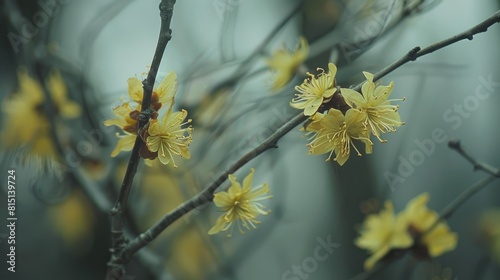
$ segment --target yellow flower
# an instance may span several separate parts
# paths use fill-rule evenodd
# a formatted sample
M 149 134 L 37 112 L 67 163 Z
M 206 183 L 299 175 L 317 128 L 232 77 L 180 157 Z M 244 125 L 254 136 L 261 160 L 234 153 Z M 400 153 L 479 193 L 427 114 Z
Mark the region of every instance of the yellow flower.
M 45 98 L 41 84 L 36 80 L 30 77 L 26 69 L 21 66 L 18 71 L 19 90 L 9 99 L 2 104 L 2 110 L 5 115 L 4 120 L 4 128 L 2 135 L 3 148 L 29 147 L 29 152 L 43 157 L 56 155 L 56 150 L 51 139 L 51 129 L 48 117 L 43 110 Z M 61 117 L 68 119 L 78 117 L 80 113 L 80 109 L 77 104 L 67 99 L 67 90 L 59 71 L 53 70 L 48 79 L 48 88 L 53 102 L 54 112 L 59 113 Z
M 35 136 L 49 128 L 49 123 L 43 115 L 41 110 L 44 99 L 43 90 L 40 84 L 29 76 L 26 69 L 22 68 L 18 70 L 19 91 L 13 95 L 11 99 L 6 100 L 2 105 L 2 110 L 5 115 L 5 125 L 2 137 L 3 142 L 7 147 L 11 148 L 17 145 L 23 146 L 36 138 Z
M 84 253 L 89 249 L 88 245 L 93 239 L 92 231 L 95 222 L 95 218 L 93 214 L 92 207 L 84 193 L 78 190 L 74 190 L 65 200 L 58 204 L 49 208 L 49 217 L 54 226 L 54 228 L 60 235 L 64 242 L 64 245 L 70 250 L 78 254 Z M 78 221 L 78 223 L 74 223 L 74 221 Z M 71 224 L 73 226 L 67 226 Z
M 411 247 L 413 243 L 413 240 L 406 230 L 406 225 L 402 219 L 394 215 L 394 211 L 392 203 L 389 201 L 385 201 L 385 208 L 378 215 L 376 214 L 369 215 L 365 220 L 361 232 L 360 230 L 361 236 L 355 240 L 356 246 L 367 250 L 372 254 L 364 263 L 365 270 L 371 270 L 377 262 L 387 255 L 392 249 L 403 249 Z
M 125 134 L 116 133 L 116 134 L 119 139 L 115 148 L 110 155 L 114 157 L 118 155 L 120 151 L 130 151 L 133 147 L 137 136 L 138 128 L 138 120 L 141 110 L 141 105 L 143 97 L 143 89 L 141 81 L 136 78 L 128 78 L 128 92 L 129 96 L 135 104 L 132 108 L 130 102 L 126 102 L 112 110 L 117 117 L 104 121 L 103 125 L 110 126 L 115 125 L 121 129 Z M 150 107 L 157 111 L 165 104 L 169 104 L 172 106 L 174 101 L 176 81 L 176 74 L 172 71 L 164 78 L 156 90 L 153 90 Z M 169 162 L 165 157 L 163 153 L 160 159 L 165 165 Z M 175 153 L 180 149 L 177 147 L 173 147 L 171 152 Z M 186 153 L 182 148 L 181 152 L 185 157 Z M 157 119 L 152 119 L 150 123 L 155 123 Z M 189 158 L 189 153 L 186 146 L 187 155 Z M 170 115 L 170 108 L 169 111 L 166 115 Z
M 400 119 L 400 116 L 398 112 L 399 105 L 391 105 L 391 101 L 402 101 L 405 99 L 395 99 L 389 100 L 388 97 L 390 96 L 394 83 L 392 82 L 387 86 L 376 86 L 373 80 L 373 74 L 367 72 L 363 72 L 367 80 L 362 86 L 362 94 L 351 89 L 343 88 L 341 89 L 341 93 L 348 105 L 353 108 L 359 109 L 359 111 L 363 116 L 365 123 L 373 134 L 382 142 L 387 142 L 380 138 L 380 134 L 397 131 L 394 129 L 404 124 Z
M 161 163 L 166 164 L 172 163 L 174 167 L 178 167 L 175 163 L 173 155 L 177 155 L 189 159 L 190 155 L 188 148 L 192 140 L 192 127 L 182 128 L 183 125 L 191 122 L 191 120 L 184 121 L 187 115 L 187 111 L 183 110 L 179 112 L 172 113 L 171 106 L 170 109 L 165 113 L 160 122 L 156 119 L 151 119 L 148 131 L 148 135 L 146 139 L 146 144 L 149 151 L 158 153 L 158 157 Z
M 328 152 L 330 153 L 327 161 L 331 159 L 333 152 L 337 156 L 333 159 L 341 166 L 347 161 L 349 157 L 351 145 L 360 157 L 361 154 L 352 141 L 355 139 L 364 142 L 366 146 L 365 152 L 368 154 L 372 152 L 372 143 L 369 139 L 369 135 L 367 130 L 364 126 L 355 109 L 349 109 L 344 116 L 338 109 L 330 109 L 327 114 L 317 114 L 313 118 L 313 122 L 307 126 L 306 130 L 310 131 L 315 133 L 312 140 L 308 145 L 310 149 L 309 153 L 317 155 L 323 154 Z
M 231 237 L 234 222 L 238 223 L 239 230 L 243 235 L 244 231 L 241 227 L 240 223 L 248 230 L 261 223 L 256 218 L 260 215 L 267 215 L 270 211 L 264 211 L 265 207 L 260 202 L 260 201 L 271 198 L 273 195 L 267 195 L 270 191 L 267 183 L 265 183 L 252 189 L 251 186 L 253 179 L 254 171 L 253 167 L 250 172 L 243 181 L 243 187 L 236 181 L 236 177 L 232 174 L 228 176 L 231 183 L 231 185 L 227 192 L 223 191 L 216 193 L 213 200 L 216 206 L 217 206 L 225 213 L 220 216 L 214 226 L 209 230 L 208 234 L 212 235 L 224 231 L 231 229 L 230 233 L 226 236 Z
M 369 270 L 392 249 L 411 249 L 417 257 L 436 257 L 455 248 L 457 243 L 457 235 L 451 232 L 447 225 L 443 222 L 439 222 L 430 232 L 427 232 L 430 228 L 437 221 L 438 217 L 437 213 L 428 209 L 426 206 L 429 196 L 427 192 L 410 201 L 402 212 L 398 216 L 394 216 L 392 203 L 386 201 L 385 206 L 386 210 L 377 215 L 372 215 L 368 216 L 364 223 L 364 227 L 359 238 L 355 242 L 358 247 L 366 249 L 370 251 L 372 255 L 365 263 L 365 269 Z
M 281 49 L 274 52 L 272 57 L 268 58 L 266 61 L 269 67 L 275 71 L 276 73 L 275 79 L 272 88 L 273 91 L 277 91 L 288 83 L 299 67 L 304 61 L 307 57 L 309 49 L 307 41 L 304 37 L 300 37 L 299 44 L 293 53 L 285 49 Z
M 138 109 L 134 109 L 130 106 L 129 101 L 113 109 L 114 114 L 118 117 L 107 120 L 103 122 L 104 125 L 109 126 L 115 125 L 121 129 L 126 133 L 122 135 L 118 133 L 116 134 L 119 139 L 115 148 L 112 152 L 110 156 L 114 157 L 118 155 L 120 151 L 128 151 L 132 150 L 137 134 L 138 124 L 137 120 L 140 113 L 140 105 L 138 105 Z
M 150 107 L 158 111 L 162 105 L 169 104 L 172 100 L 175 94 L 176 80 L 176 76 L 175 72 L 170 72 L 162 81 L 155 91 L 153 90 Z M 128 79 L 128 93 L 131 99 L 138 104 L 142 104 L 143 94 L 143 87 L 142 82 L 138 79 L 134 77 Z
M 321 72 L 317 76 L 317 77 L 308 72 L 307 75 L 310 77 L 304 81 L 301 85 L 295 87 L 295 90 L 299 92 L 290 104 L 293 108 L 300 109 L 304 109 L 304 115 L 311 116 L 317 112 L 322 103 L 329 101 L 330 99 L 336 91 L 335 84 L 335 77 L 337 70 L 336 66 L 332 63 L 328 63 L 329 73 L 325 73 L 323 69 L 319 68 L 317 70 Z
M 67 99 L 67 88 L 61 75 L 59 70 L 54 70 L 49 77 L 48 83 L 48 87 L 52 98 L 56 108 L 61 116 L 69 119 L 78 117 L 81 114 L 79 105 L 78 104 Z
M 425 234 L 420 241 L 420 245 L 426 249 L 424 257 L 435 257 L 447 252 L 455 249 L 458 237 L 456 233 L 452 233 L 445 222 L 439 222 L 430 232 L 426 233 L 430 228 L 438 219 L 438 214 L 435 212 L 428 209 L 426 204 L 429 199 L 429 193 L 423 193 L 409 202 L 404 210 L 400 215 L 407 225 L 408 231 L 417 237 L 424 233 Z

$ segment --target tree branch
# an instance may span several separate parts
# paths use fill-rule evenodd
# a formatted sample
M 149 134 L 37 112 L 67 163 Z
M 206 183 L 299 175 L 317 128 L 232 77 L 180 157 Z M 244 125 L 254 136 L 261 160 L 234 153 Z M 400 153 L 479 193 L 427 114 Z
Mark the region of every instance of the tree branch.
M 448 146 L 452 149 L 454 150 L 458 153 L 473 165 L 474 170 L 481 170 L 487 173 L 496 177 L 500 177 L 500 169 L 495 168 L 491 166 L 486 163 L 483 163 L 471 156 L 468 152 L 463 149 L 459 140 L 451 140 L 453 141 L 449 141 Z
M 258 146 L 244 155 L 228 169 L 218 176 L 218 178 L 194 197 L 179 206 L 167 214 L 158 222 L 146 231 L 130 242 L 130 243 L 124 251 L 124 255 L 130 257 L 137 251 L 155 239 L 161 232 L 178 219 L 192 210 L 213 200 L 213 193 L 219 186 L 227 180 L 228 175 L 234 173 L 248 162 L 268 149 L 277 147 L 277 141 L 291 130 L 307 119 L 301 112 L 279 128 Z
M 111 222 L 111 239 L 112 243 L 111 252 L 111 259 L 108 265 L 107 280 L 120 279 L 124 275 L 125 269 L 125 265 L 130 258 L 123 258 L 122 252 L 126 245 L 127 241 L 124 235 L 124 220 L 123 213 L 125 210 L 132 184 L 140 159 L 139 152 L 143 144 L 141 137 L 137 136 L 127 168 L 125 176 L 114 207 L 110 210 Z M 171 32 L 170 25 L 173 14 L 173 8 L 176 0 L 162 0 L 159 6 L 161 20 L 161 24 L 157 46 L 154 55 L 150 70 L 147 77 L 143 82 L 143 87 L 144 91 L 142 103 L 142 108 L 138 123 L 138 136 L 149 120 L 150 112 L 149 108 L 153 89 L 157 74 L 166 46 L 172 37 Z
M 374 80 L 377 80 L 385 76 L 408 62 L 413 61 L 422 56 L 426 55 L 443 48 L 465 39 L 472 40 L 474 35 L 481 33 L 486 32 L 489 27 L 496 23 L 500 22 L 500 10 L 487 19 L 473 27 L 463 32 L 444 40 L 431 45 L 423 49 L 416 47 L 411 50 L 403 57 L 399 60 L 393 63 L 380 71 L 374 76 Z M 359 86 L 354 89 L 359 91 L 360 87 Z

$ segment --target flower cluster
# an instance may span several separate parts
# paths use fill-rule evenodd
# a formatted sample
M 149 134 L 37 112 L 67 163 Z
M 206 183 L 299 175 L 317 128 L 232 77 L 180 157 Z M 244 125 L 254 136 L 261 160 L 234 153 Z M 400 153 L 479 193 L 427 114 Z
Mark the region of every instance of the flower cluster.
M 303 37 L 301 37 L 298 45 L 294 52 L 292 52 L 284 48 L 278 50 L 274 52 L 272 57 L 271 57 L 266 60 L 267 64 L 275 73 L 274 81 L 272 87 L 272 91 L 277 91 L 287 84 L 293 77 L 297 71 L 300 66 L 304 61 L 307 57 L 309 50 L 307 40 Z
M 329 72 L 325 73 L 324 69 L 318 68 L 319 73 L 317 76 L 307 73 L 308 77 L 301 85 L 294 87 L 298 93 L 289 105 L 295 108 L 304 110 L 304 115 L 310 118 L 305 130 L 313 134 L 308 145 L 310 154 L 320 155 L 325 153 L 329 153 L 327 161 L 335 154 L 334 160 L 341 166 L 348 160 L 352 146 L 358 156 L 362 156 L 355 144 L 355 140 L 365 143 L 365 154 L 371 154 L 373 143 L 370 139 L 370 133 L 382 142 L 387 142 L 379 137 L 382 133 L 395 132 L 395 128 L 402 125 L 398 111 L 399 106 L 391 105 L 392 101 L 404 99 L 388 99 L 393 87 L 392 81 L 388 86 L 376 85 L 373 81 L 374 76 L 367 72 L 363 72 L 367 80 L 362 86 L 360 93 L 352 89 L 342 88 L 336 85 L 335 77 L 337 70 L 335 64 L 329 63 Z M 320 112 L 329 109 L 326 113 Z
M 22 148 L 27 150 L 28 155 L 35 155 L 44 158 L 54 158 L 57 154 L 56 149 L 51 138 L 51 129 L 56 129 L 50 125 L 49 118 L 56 117 L 60 117 L 63 119 L 76 119 L 80 114 L 80 108 L 77 103 L 72 101 L 67 98 L 67 88 L 59 70 L 52 70 L 47 81 L 47 89 L 52 102 L 50 115 L 44 108 L 47 99 L 42 86 L 40 82 L 30 77 L 26 68 L 21 67 L 18 71 L 19 90 L 3 103 L 2 110 L 4 114 L 4 129 L 1 136 L 2 140 L 2 148 L 9 149 L 18 148 Z
M 140 156 L 146 159 L 153 160 L 158 158 L 163 165 L 171 164 L 175 167 L 177 167 L 174 159 L 174 155 L 189 159 L 190 155 L 188 148 L 192 140 L 192 126 L 184 127 L 192 121 L 189 118 L 186 122 L 187 111 L 174 112 L 173 108 L 176 89 L 176 74 L 172 72 L 163 79 L 158 88 L 154 89 L 151 98 L 150 108 L 152 111 L 149 123 L 139 132 L 139 117 L 141 113 L 141 105 L 143 97 L 143 92 L 142 83 L 136 78 L 130 78 L 128 81 L 128 93 L 131 100 L 113 109 L 113 111 L 116 117 L 105 121 L 103 125 L 110 126 L 114 125 L 118 127 L 122 130 L 123 134 L 117 133 L 119 140 L 114 150 L 112 151 L 111 156 L 115 157 L 121 151 L 130 151 L 133 147 L 136 140 L 137 136 L 141 137 L 144 143 L 140 150 Z M 168 108 L 159 122 L 158 118 L 158 112 L 164 105 L 168 105 Z
M 231 185 L 227 191 L 222 191 L 215 194 L 213 200 L 216 206 L 218 206 L 223 213 L 218 219 L 215 225 L 209 230 L 208 234 L 212 235 L 224 231 L 231 230 L 226 236 L 231 237 L 234 223 L 237 223 L 240 231 L 243 235 L 244 231 L 241 226 L 241 225 L 248 230 L 257 228 L 255 227 L 261 222 L 255 219 L 260 215 L 266 215 L 270 213 L 270 210 L 266 211 L 264 206 L 260 202 L 260 201 L 271 198 L 273 195 L 268 195 L 270 191 L 267 182 L 254 188 L 250 187 L 253 181 L 254 169 L 252 168 L 250 172 L 243 181 L 243 186 L 237 181 L 235 176 L 231 174 L 228 177 L 231 183 Z
M 388 256 L 389 253 L 394 250 L 411 250 L 416 257 L 425 258 L 433 258 L 452 250 L 456 247 L 458 237 L 456 233 L 451 232 L 446 223 L 438 221 L 439 217 L 437 213 L 427 208 L 426 204 L 429 199 L 428 193 L 424 193 L 413 199 L 409 202 L 404 210 L 396 216 L 394 212 L 392 203 L 388 200 L 385 204 L 385 208 L 378 215 L 374 214 L 368 216 L 365 220 L 360 232 L 361 236 L 355 240 L 355 244 L 359 247 L 370 251 L 371 255 L 365 262 L 364 266 L 366 270 L 372 269 L 377 262 Z

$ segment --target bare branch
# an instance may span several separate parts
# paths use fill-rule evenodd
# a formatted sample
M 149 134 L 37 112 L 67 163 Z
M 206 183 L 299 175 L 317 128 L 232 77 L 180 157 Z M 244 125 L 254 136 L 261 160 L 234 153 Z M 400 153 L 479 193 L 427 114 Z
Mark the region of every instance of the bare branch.
M 478 160 L 473 157 L 466 151 L 462 148 L 460 141 L 456 140 L 451 140 L 453 141 L 449 141 L 448 146 L 452 149 L 456 151 L 458 153 L 473 165 L 474 170 L 481 170 L 491 175 L 498 177 L 500 177 L 500 169 L 495 168 L 486 163 L 484 163 Z

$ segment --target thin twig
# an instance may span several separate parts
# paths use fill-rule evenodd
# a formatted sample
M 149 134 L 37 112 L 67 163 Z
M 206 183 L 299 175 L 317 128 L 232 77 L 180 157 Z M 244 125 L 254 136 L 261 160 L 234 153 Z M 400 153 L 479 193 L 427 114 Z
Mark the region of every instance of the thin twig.
M 456 151 L 458 153 L 473 165 L 474 170 L 481 170 L 491 175 L 498 177 L 500 177 L 500 169 L 495 168 L 491 166 L 486 163 L 481 162 L 473 157 L 466 151 L 462 148 L 460 141 L 456 140 L 451 140 L 453 141 L 449 141 L 448 146 L 452 149 Z
M 423 49 L 416 47 L 411 50 L 403 57 L 399 60 L 393 63 L 380 71 L 374 75 L 374 80 L 377 80 L 383 77 L 405 64 L 411 61 L 415 61 L 419 57 L 426 55 L 460 41 L 465 39 L 472 40 L 474 35 L 481 33 L 486 32 L 489 27 L 496 23 L 500 22 L 500 10 L 499 10 L 489 18 L 475 26 L 463 32 L 444 40 L 431 45 Z M 354 90 L 358 90 L 362 87 L 358 85 Z
M 121 257 L 123 248 L 125 248 L 127 241 L 124 235 L 124 221 L 123 212 L 125 211 L 132 184 L 140 159 L 139 152 L 143 144 L 141 137 L 137 136 L 127 168 L 126 173 L 115 204 L 113 208 L 110 212 L 111 220 L 111 238 L 112 242 L 111 253 L 111 259 L 108 264 L 108 270 L 106 279 L 110 280 L 115 279 L 121 279 L 125 271 L 125 264 L 129 261 Z M 161 61 L 166 47 L 172 36 L 170 25 L 173 14 L 173 8 L 176 0 L 162 0 L 159 6 L 161 20 L 161 24 L 157 46 L 153 58 L 150 70 L 147 77 L 143 82 L 144 94 L 143 92 L 142 109 L 138 123 L 138 136 L 143 128 L 148 122 L 150 111 L 149 109 L 153 88 Z
M 480 169 L 490 174 L 490 176 L 484 178 L 477 182 L 473 185 L 465 190 L 441 211 L 438 218 L 431 227 L 430 227 L 418 238 L 421 238 L 432 231 L 441 221 L 448 218 L 466 201 L 476 193 L 485 187 L 499 177 L 500 177 L 500 169 L 494 168 L 488 165 L 481 163 L 462 148 L 458 140 L 453 140 L 448 143 L 450 148 L 456 151 L 472 164 L 476 170 Z
M 215 93 L 220 89 L 225 87 L 234 85 L 239 79 L 246 75 L 253 63 L 251 63 L 258 55 L 263 53 L 264 50 L 267 46 L 272 40 L 275 36 L 295 15 L 302 10 L 303 3 L 299 3 L 296 8 L 291 11 L 287 17 L 286 17 L 279 23 L 274 28 L 246 59 L 241 62 L 241 63 L 234 73 L 234 74 L 229 77 L 225 80 L 213 87 L 210 91 L 210 93 Z
M 287 122 L 258 146 L 244 155 L 234 164 L 229 169 L 224 172 L 212 183 L 202 191 L 167 214 L 158 222 L 129 243 L 123 251 L 121 258 L 128 261 L 134 253 L 151 242 L 164 230 L 175 221 L 197 207 L 209 202 L 213 199 L 213 193 L 220 185 L 226 181 L 228 175 L 236 171 L 248 162 L 268 149 L 275 146 L 278 140 L 295 127 L 307 119 L 301 112 Z M 416 60 L 417 58 L 433 52 L 466 38 L 471 39 L 477 33 L 485 32 L 488 27 L 500 21 L 500 11 L 497 11 L 493 16 L 472 28 L 464 32 L 434 44 L 422 50 L 418 47 L 414 48 L 402 58 L 375 74 L 374 80 L 378 80 L 408 62 Z M 358 91 L 361 89 L 362 83 L 353 88 Z

